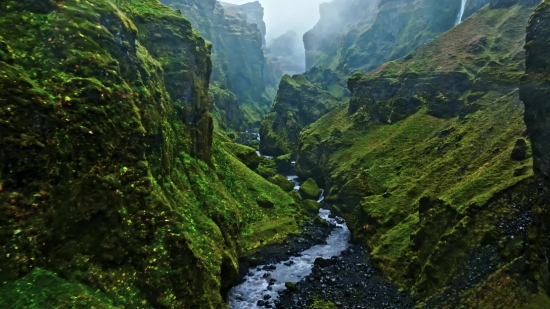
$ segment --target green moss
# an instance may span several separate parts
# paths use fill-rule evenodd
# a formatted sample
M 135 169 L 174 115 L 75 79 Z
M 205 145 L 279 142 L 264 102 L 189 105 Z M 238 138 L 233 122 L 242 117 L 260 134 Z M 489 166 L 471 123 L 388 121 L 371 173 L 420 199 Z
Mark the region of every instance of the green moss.
M 18 280 L 9 284 L 0 287 L 0 292 L 2 296 L 0 299 L 0 304 L 3 308 L 24 309 L 63 308 L 87 308 L 110 309 L 122 308 L 113 305 L 113 302 L 107 298 L 101 293 L 83 285 L 68 282 L 58 277 L 54 273 L 37 268 L 29 274 Z
M 285 176 L 278 174 L 268 179 L 271 183 L 275 184 L 280 187 L 283 191 L 288 192 L 292 191 L 294 188 L 294 183 L 286 178 Z
M 317 298 L 315 298 L 310 306 L 306 307 L 309 309 L 335 309 L 337 308 L 335 304 L 333 302 L 329 301 L 322 300 Z
M 306 199 L 301 202 L 302 208 L 308 212 L 309 213 L 318 213 L 320 208 L 320 204 L 316 201 L 314 200 Z
M 249 168 L 253 170 L 257 169 L 260 163 L 260 158 L 254 149 L 250 147 L 238 144 L 231 142 L 223 144 L 225 149 L 226 149 L 233 155 L 237 158 Z
M 4 167 L 0 177 L 0 281 L 10 283 L 37 268 L 47 269 L 58 274 L 71 284 L 85 283 L 100 291 L 116 306 L 136 308 L 164 307 L 169 308 L 196 307 L 227 308 L 221 294 L 237 275 L 238 257 L 259 244 L 255 242 L 256 233 L 263 234 L 268 224 L 278 231 L 265 237 L 265 243 L 278 240 L 298 228 L 295 201 L 279 188 L 257 175 L 226 150 L 229 140 L 214 140 L 213 125 L 208 98 L 208 82 L 211 69 L 210 44 L 204 41 L 183 16 L 153 0 L 122 2 L 68 0 L 58 3 L 47 1 L 5 1 L 0 4 L 0 41 L 0 166 Z M 261 195 L 274 204 L 271 209 L 262 209 L 256 202 Z
M 260 157 L 260 162 L 259 166 L 256 170 L 257 173 L 266 179 L 268 179 L 273 176 L 277 175 L 277 173 L 276 164 L 274 160 L 265 158 L 266 157 Z
M 300 194 L 296 191 L 292 191 L 288 193 L 294 201 L 298 204 L 301 202 L 301 198 L 302 199 Z
M 304 198 L 308 199 L 308 198 L 317 200 L 320 196 L 321 195 L 321 191 L 317 185 L 317 184 L 314 179 L 309 178 L 309 179 L 302 183 L 300 187 L 299 191 L 304 197 Z

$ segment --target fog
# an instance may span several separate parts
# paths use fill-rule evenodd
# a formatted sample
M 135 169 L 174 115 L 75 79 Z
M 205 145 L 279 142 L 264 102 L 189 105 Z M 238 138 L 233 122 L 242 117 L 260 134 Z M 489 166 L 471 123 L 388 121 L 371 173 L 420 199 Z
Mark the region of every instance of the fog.
M 319 18 L 319 4 L 331 1 L 329 0 L 258 0 L 264 8 L 265 14 L 264 20 L 267 28 L 266 38 L 268 42 L 273 39 L 285 33 L 289 30 L 295 31 L 300 37 L 315 25 Z M 238 4 L 242 4 L 255 1 L 253 0 L 224 0 L 224 2 Z

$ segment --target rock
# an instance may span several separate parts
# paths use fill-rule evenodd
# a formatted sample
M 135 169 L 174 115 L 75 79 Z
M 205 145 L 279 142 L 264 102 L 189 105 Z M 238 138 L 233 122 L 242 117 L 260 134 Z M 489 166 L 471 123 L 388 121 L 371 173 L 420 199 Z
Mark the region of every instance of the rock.
M 301 184 L 299 191 L 304 198 L 306 199 L 310 199 L 317 200 L 321 195 L 321 191 L 317 185 L 317 183 L 311 178 L 310 178 Z
M 278 175 L 273 176 L 268 179 L 269 181 L 270 182 L 280 187 L 283 191 L 288 192 L 292 191 L 294 187 L 294 183 L 286 178 L 286 177 L 280 174 L 276 174 Z
M 320 208 L 320 204 L 316 201 L 307 199 L 308 200 L 303 200 L 301 203 L 302 206 L 307 212 L 312 213 L 318 213 Z
M 315 259 L 314 264 L 314 265 L 318 266 L 322 268 L 325 268 L 336 264 L 336 260 L 330 259 L 326 259 L 319 257 Z
M 258 300 L 257 302 L 257 306 L 263 306 L 267 303 L 263 300 Z
M 528 148 L 527 143 L 524 139 L 518 139 L 516 142 L 511 154 L 510 158 L 513 160 L 518 161 L 522 161 L 526 159 L 527 159 Z
M 302 199 L 300 195 L 297 191 L 292 191 L 288 193 L 293 199 L 298 205 L 300 203 Z
M 286 282 L 285 285 L 285 287 L 289 290 L 293 291 L 296 290 L 296 285 L 294 283 L 290 282 Z
M 253 170 L 257 169 L 260 163 L 260 157 L 257 155 L 256 150 L 250 147 L 234 143 L 224 143 L 224 148 L 228 150 L 240 161 L 248 167 Z
M 284 154 L 286 155 L 282 155 L 275 158 L 276 168 L 278 172 L 283 174 L 287 174 L 291 171 L 292 167 L 292 159 L 291 154 Z

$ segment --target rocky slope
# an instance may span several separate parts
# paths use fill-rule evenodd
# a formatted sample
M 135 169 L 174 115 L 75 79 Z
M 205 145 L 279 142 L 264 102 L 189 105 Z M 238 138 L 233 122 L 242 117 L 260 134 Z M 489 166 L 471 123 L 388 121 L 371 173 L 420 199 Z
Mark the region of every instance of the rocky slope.
M 526 49 L 526 73 L 521 82 L 520 95 L 525 104 L 525 120 L 528 133 L 532 143 L 534 170 L 537 177 L 538 193 L 533 214 L 533 235 L 531 239 L 531 258 L 547 293 L 550 293 L 550 264 L 547 258 L 550 242 L 547 224 L 550 219 L 550 143 L 550 110 L 547 98 L 550 87 L 550 67 L 548 63 L 548 56 L 550 32 L 550 2 L 545 0 L 537 8 L 530 20 L 527 28 Z
M 340 106 L 303 130 L 301 134 L 297 160 L 299 175 L 324 182 L 330 193 L 328 200 L 335 202 L 346 219 L 356 238 L 365 240 L 371 250 L 371 258 L 384 274 L 425 301 L 426 308 L 441 308 L 441 300 L 452 308 L 494 308 L 500 299 L 519 308 L 536 298 L 536 280 L 524 276 L 525 244 L 533 175 L 523 119 L 523 107 L 516 90 L 524 68 L 524 51 L 525 25 L 533 9 L 532 1 L 518 2 L 495 1 L 462 23 L 405 58 L 385 64 L 371 73 L 354 75 L 348 83 L 352 96 L 349 104 Z M 481 300 L 479 295 L 489 290 L 492 296 Z M 500 291 L 494 286 L 506 286 Z M 483 261 L 476 265 L 472 261 Z
M 240 130 L 244 127 L 258 125 L 261 118 L 268 110 L 275 95 L 275 90 L 278 80 L 264 78 L 264 74 L 269 76 L 269 72 L 263 72 L 273 68 L 268 64 L 262 48 L 264 37 L 261 31 L 262 24 L 258 24 L 259 11 L 254 14 L 242 8 L 228 10 L 215 0 L 162 0 L 161 2 L 173 8 L 181 11 L 204 38 L 213 43 L 213 66 L 211 94 L 215 109 L 214 113 L 221 126 L 225 125 L 231 129 Z
M 46 308 L 53 304 L 66 308 L 228 308 L 221 296 L 237 276 L 238 257 L 262 245 L 280 240 L 285 234 L 296 230 L 301 219 L 290 196 L 246 167 L 231 150 L 228 138 L 214 131 L 208 96 L 211 69 L 210 43 L 206 42 L 181 14 L 153 0 L 87 2 L 75 0 L 56 2 L 45 0 L 0 1 L 0 197 L 0 308 Z

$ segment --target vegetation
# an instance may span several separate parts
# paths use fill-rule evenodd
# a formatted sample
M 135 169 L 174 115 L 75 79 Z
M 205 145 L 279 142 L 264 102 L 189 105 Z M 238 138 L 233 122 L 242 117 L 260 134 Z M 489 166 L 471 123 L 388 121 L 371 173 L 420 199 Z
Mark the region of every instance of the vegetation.
M 84 284 L 102 293 L 82 291 L 84 302 L 73 299 L 70 306 L 91 306 L 107 298 L 102 307 L 163 308 L 199 307 L 204 308 L 227 308 L 219 292 L 226 290 L 237 276 L 237 258 L 260 245 L 282 240 L 285 234 L 296 230 L 301 219 L 291 197 L 250 170 L 235 157 L 242 154 L 222 134 L 213 134 L 213 121 L 209 112 L 208 85 L 211 67 L 210 54 L 211 44 L 204 41 L 181 14 L 152 0 L 117 2 L 68 0 L 63 2 L 41 1 L 5 1 L 1 3 L 0 32 L 0 168 L 0 281 L 16 288 L 36 276 L 52 284 L 51 289 L 64 302 L 64 296 Z M 21 298 L 40 303 L 42 298 L 29 288 Z M 261 198 L 270 202 L 272 207 L 264 210 L 257 202 Z M 39 268 L 57 274 L 61 279 L 40 273 Z
M 407 57 L 385 64 L 371 73 L 354 75 L 348 82 L 352 96 L 349 104 L 338 107 L 302 131 L 297 159 L 299 176 L 324 182 L 329 192 L 329 199 L 336 202 L 356 238 L 364 240 L 369 246 L 372 259 L 380 270 L 393 281 L 422 297 L 436 292 L 457 276 L 462 264 L 474 248 L 497 242 L 507 233 L 493 223 L 497 220 L 511 220 L 522 212 L 507 206 L 511 201 L 524 206 L 532 177 L 530 151 L 525 147 L 523 113 L 517 90 L 523 62 L 522 42 L 523 28 L 531 11 L 529 7 L 517 5 L 505 8 L 486 7 L 459 25 Z M 516 161 L 518 146 L 523 154 Z

